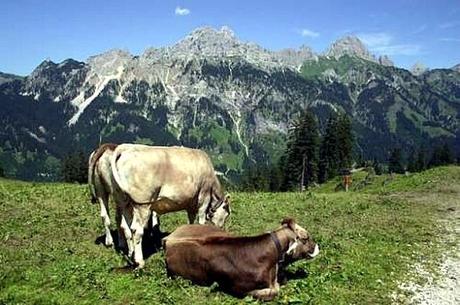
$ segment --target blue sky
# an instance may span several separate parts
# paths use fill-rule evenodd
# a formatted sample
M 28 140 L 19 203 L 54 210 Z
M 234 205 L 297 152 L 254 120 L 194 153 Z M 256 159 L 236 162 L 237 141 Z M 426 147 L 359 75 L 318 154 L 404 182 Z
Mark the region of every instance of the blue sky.
M 29 74 L 42 60 L 49 59 L 58 62 L 68 58 L 80 60 L 113 48 L 125 49 L 134 54 L 140 54 L 148 47 L 156 47 L 173 44 L 197 27 L 204 26 L 220 27 L 227 24 L 241 40 L 255 42 L 269 49 L 276 50 L 287 47 L 295 48 L 305 44 L 320 52 L 324 51 L 333 41 L 345 35 L 354 34 L 361 38 L 374 54 L 388 54 L 398 66 L 409 68 L 416 62 L 421 62 L 431 68 L 450 67 L 460 62 L 460 0 L 426 0 L 348 1 L 342 0 L 266 1 L 209 1 L 103 0 L 4 0 L 1 5 L 0 16 L 0 71 L 25 75 Z

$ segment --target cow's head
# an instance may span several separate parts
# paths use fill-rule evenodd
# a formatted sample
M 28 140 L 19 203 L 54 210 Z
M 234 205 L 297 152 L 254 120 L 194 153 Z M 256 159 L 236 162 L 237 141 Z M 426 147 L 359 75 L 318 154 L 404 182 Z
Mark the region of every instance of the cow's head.
M 310 259 L 315 257 L 319 252 L 319 247 L 314 241 L 310 235 L 305 229 L 300 226 L 291 218 L 288 218 L 283 220 L 281 224 L 286 227 L 293 231 L 295 235 L 295 239 L 291 243 L 286 253 L 286 255 L 289 260 Z
M 226 194 L 222 199 L 212 198 L 217 200 L 210 201 L 206 214 L 206 220 L 221 228 L 224 226 L 225 222 L 229 216 L 231 212 L 230 205 L 230 195 Z

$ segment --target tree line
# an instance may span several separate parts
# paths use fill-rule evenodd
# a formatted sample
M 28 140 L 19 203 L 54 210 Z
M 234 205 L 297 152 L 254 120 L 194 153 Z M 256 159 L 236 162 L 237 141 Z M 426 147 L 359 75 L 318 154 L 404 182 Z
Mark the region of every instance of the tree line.
M 388 162 L 388 172 L 393 173 L 418 172 L 434 167 L 452 164 L 456 162 L 454 154 L 448 142 L 443 144 L 437 144 L 430 155 L 429 152 L 426 148 L 422 146 L 417 149 L 413 149 L 409 154 L 407 158 L 404 158 L 401 148 L 394 148 L 391 152 Z
M 456 161 L 453 151 L 448 143 L 436 145 L 431 153 L 424 146 L 412 150 L 406 159 L 401 148 L 395 148 L 390 151 L 389 158 L 386 162 L 358 160 L 353 157 L 353 151 L 355 140 L 353 133 L 351 119 L 344 113 L 332 113 L 327 121 L 324 133 L 320 135 L 318 125 L 318 121 L 312 112 L 304 111 L 292 124 L 288 131 L 287 147 L 277 163 L 261 162 L 249 162 L 243 172 L 239 189 L 251 191 L 289 191 L 304 190 L 310 186 L 322 183 L 344 173 L 353 166 L 362 167 L 372 166 L 376 174 L 391 173 L 419 172 L 433 167 L 452 164 Z
M 317 118 L 308 110 L 302 113 L 292 124 L 288 131 L 288 136 L 286 149 L 276 164 L 257 164 L 253 162 L 244 171 L 241 183 L 242 189 L 251 190 L 282 191 L 303 190 L 312 185 L 322 183 L 339 175 L 342 171 L 351 167 L 353 160 L 354 137 L 352 131 L 351 119 L 344 113 L 332 113 L 327 121 L 324 134 L 320 135 Z
M 304 190 L 313 185 L 323 183 L 341 174 L 343 170 L 350 169 L 355 162 L 359 166 L 367 166 L 371 164 L 377 175 L 387 172 L 392 173 L 419 172 L 433 167 L 452 164 L 456 161 L 452 149 L 448 143 L 437 144 L 432 151 L 423 146 L 414 149 L 405 156 L 402 148 L 395 148 L 391 150 L 387 162 L 355 160 L 353 156 L 353 151 L 355 140 L 352 129 L 351 119 L 344 113 L 332 113 L 325 124 L 324 132 L 320 135 L 317 117 L 310 111 L 306 110 L 293 121 L 288 131 L 286 148 L 279 159 L 273 163 L 267 155 L 257 161 L 249 159 L 245 160 L 242 173 L 237 188 L 243 190 L 281 191 Z M 67 155 L 60 163 L 60 180 L 66 182 L 87 183 L 87 157 L 81 150 Z M 0 178 L 6 175 L 0 163 Z

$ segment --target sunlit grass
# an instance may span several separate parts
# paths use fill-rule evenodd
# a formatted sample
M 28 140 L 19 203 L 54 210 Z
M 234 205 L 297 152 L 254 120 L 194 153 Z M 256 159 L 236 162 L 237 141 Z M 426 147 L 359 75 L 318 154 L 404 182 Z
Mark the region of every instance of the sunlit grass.
M 238 234 L 255 234 L 276 228 L 283 217 L 291 216 L 311 232 L 321 248 L 320 256 L 312 262 L 299 262 L 290 267 L 292 271 L 303 269 L 307 271 L 307 277 L 289 280 L 273 303 L 290 304 L 391 304 L 390 293 L 396 290 L 398 281 L 406 279 L 415 260 L 435 262 L 439 259 L 441 250 L 435 246 L 442 230 L 435 219 L 445 207 L 444 194 L 451 196 L 459 195 L 460 167 L 443 167 L 408 176 L 397 176 L 392 180 L 385 176 L 377 177 L 358 192 L 333 192 L 338 180 L 306 193 L 232 193 L 232 215 L 227 224 L 227 229 Z M 0 264 L 0 304 L 233 304 L 258 302 L 248 298 L 240 300 L 220 292 L 214 287 L 199 287 L 185 280 L 167 278 L 162 251 L 148 258 L 145 270 L 138 272 L 120 273 L 110 269 L 124 265 L 123 256 L 94 242 L 103 232 L 99 216 L 98 206 L 90 204 L 86 185 L 30 183 L 0 179 Z M 169 231 L 186 222 L 186 213 L 164 215 L 161 219 L 162 231 Z M 431 201 L 415 200 L 428 194 L 438 193 Z M 354 180 L 356 184 L 365 174 L 356 174 Z

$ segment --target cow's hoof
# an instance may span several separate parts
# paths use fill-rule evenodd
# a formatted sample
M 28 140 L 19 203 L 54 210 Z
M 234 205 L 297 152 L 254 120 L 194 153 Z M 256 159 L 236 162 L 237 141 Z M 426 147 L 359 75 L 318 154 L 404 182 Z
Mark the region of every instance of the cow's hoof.
M 111 237 L 106 237 L 105 242 L 105 246 L 108 247 L 112 247 L 114 245 L 113 240 Z
M 136 261 L 136 265 L 135 270 L 139 270 L 143 269 L 145 265 L 145 261 L 141 260 L 143 261 L 137 262 Z

